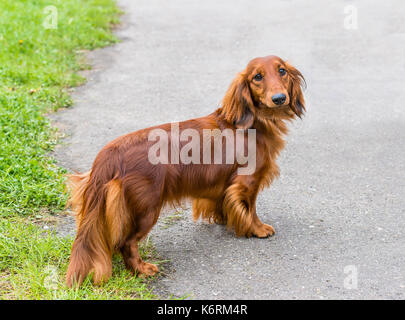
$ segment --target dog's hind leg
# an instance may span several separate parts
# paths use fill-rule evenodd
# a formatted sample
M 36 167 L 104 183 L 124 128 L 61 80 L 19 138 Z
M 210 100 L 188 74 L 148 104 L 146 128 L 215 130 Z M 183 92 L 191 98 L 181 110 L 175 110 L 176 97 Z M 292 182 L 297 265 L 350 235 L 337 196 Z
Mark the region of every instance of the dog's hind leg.
M 135 232 L 130 235 L 120 249 L 122 255 L 126 266 L 129 270 L 135 274 L 136 271 L 139 275 L 147 276 L 152 276 L 158 272 L 158 268 L 156 265 L 143 261 L 139 253 L 139 249 L 138 245 L 139 241 L 143 239 L 149 232 L 151 230 L 157 219 L 158 213 L 151 212 L 144 215 L 139 219 L 137 219 L 136 224 Z

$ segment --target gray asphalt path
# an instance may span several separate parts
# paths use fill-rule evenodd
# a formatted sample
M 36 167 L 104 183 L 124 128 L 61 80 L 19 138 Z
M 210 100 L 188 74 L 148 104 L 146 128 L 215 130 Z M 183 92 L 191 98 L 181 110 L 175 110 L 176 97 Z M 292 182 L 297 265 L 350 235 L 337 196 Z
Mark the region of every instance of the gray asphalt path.
M 120 4 L 126 13 L 117 34 L 123 43 L 88 54 L 94 69 L 88 74 L 89 82 L 74 92 L 75 108 L 60 112 L 52 118 L 70 135 L 56 152 L 60 163 L 71 170 L 88 170 L 99 149 L 115 137 L 151 125 L 203 116 L 211 112 L 217 107 L 233 77 L 253 57 L 274 54 L 288 60 L 302 71 L 308 82 L 306 94 L 308 112 L 304 119 L 292 124 L 287 146 L 278 161 L 281 169 L 281 177 L 259 196 L 258 213 L 263 221 L 276 227 L 276 235 L 269 239 L 237 238 L 221 226 L 192 222 L 189 210 L 185 210 L 184 218 L 166 227 L 159 226 L 153 230 L 153 241 L 160 255 L 171 261 L 166 269 L 166 276 L 154 283 L 158 293 L 209 299 L 239 299 L 308 298 L 319 299 L 352 298 L 405 298 L 405 184 L 405 114 L 404 110 L 405 92 L 405 4 L 401 1 L 300 1 L 296 0 L 272 1 L 144 1 L 120 0 Z M 358 15 L 358 29 L 353 29 L 347 17 L 354 8 L 344 9 L 352 4 Z

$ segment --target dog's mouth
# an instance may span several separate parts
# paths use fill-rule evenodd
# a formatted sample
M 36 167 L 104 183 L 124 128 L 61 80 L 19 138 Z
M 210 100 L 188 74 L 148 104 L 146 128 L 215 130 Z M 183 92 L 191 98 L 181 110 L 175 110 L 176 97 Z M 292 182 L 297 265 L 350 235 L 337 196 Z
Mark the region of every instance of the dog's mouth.
M 288 104 L 278 105 L 273 105 L 269 106 L 260 102 L 257 106 L 257 110 L 260 115 L 266 118 L 272 118 L 280 116 L 283 117 L 288 116 L 292 116 L 293 113 L 297 115 L 298 115 L 296 111 L 288 102 Z
M 261 102 L 259 102 L 257 106 L 257 108 L 262 110 L 263 111 L 267 110 L 265 111 L 277 110 L 286 109 L 291 107 L 289 103 L 287 104 L 288 103 L 281 105 L 273 105 L 275 104 L 269 105 L 265 104 Z

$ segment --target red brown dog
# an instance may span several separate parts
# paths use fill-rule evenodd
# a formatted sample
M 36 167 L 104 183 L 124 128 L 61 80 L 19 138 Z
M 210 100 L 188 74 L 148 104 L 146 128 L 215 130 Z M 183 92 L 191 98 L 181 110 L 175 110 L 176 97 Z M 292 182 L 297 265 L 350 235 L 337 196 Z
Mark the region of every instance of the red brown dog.
M 179 132 L 191 129 L 202 137 L 206 129 L 233 132 L 255 130 L 255 170 L 249 174 L 238 174 L 238 169 L 245 166 L 235 161 L 231 163 L 206 163 L 202 161 L 203 153 L 207 151 L 203 146 L 199 147 L 201 163 L 152 163 L 149 156 L 154 143 L 150 138 L 152 132 L 163 132 L 167 134 L 167 143 L 171 144 L 174 140 L 171 123 L 137 131 L 120 137 L 106 145 L 96 157 L 90 172 L 71 176 L 72 192 L 70 202 L 76 214 L 78 231 L 73 246 L 67 276 L 67 285 L 80 284 L 90 272 L 94 272 L 93 279 L 96 284 L 108 279 L 112 272 L 112 255 L 116 250 L 122 254 L 126 267 L 134 272 L 148 276 L 156 273 L 158 269 L 155 265 L 142 261 L 138 251 L 138 242 L 147 235 L 157 221 L 162 207 L 167 204 L 175 204 L 185 198 L 193 198 L 193 217 L 224 224 L 234 229 L 237 235 L 253 236 L 264 238 L 274 234 L 273 227 L 261 222 L 256 212 L 255 202 L 259 191 L 270 184 L 279 174 L 276 158 L 284 146 L 283 135 L 287 133 L 286 122 L 302 115 L 306 109 L 301 88 L 305 83 L 302 73 L 275 55 L 253 59 L 248 65 L 233 81 L 225 96 L 221 107 L 208 116 L 178 123 Z M 179 141 L 179 147 L 184 147 L 187 141 Z M 226 149 L 224 145 L 221 151 L 224 159 Z M 171 149 L 169 157 L 174 153 Z

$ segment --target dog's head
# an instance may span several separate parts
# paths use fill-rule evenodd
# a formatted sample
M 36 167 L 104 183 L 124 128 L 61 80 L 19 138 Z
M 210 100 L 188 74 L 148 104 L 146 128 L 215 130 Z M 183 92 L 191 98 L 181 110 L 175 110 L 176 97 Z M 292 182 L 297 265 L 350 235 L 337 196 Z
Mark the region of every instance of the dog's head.
M 253 124 L 255 119 L 276 117 L 285 118 L 301 117 L 305 111 L 305 103 L 302 91 L 305 81 L 301 73 L 294 67 L 280 58 L 275 56 L 268 56 L 254 59 L 250 61 L 245 70 L 237 75 L 224 97 L 222 106 L 223 113 L 226 119 L 237 127 L 245 129 L 250 128 Z

